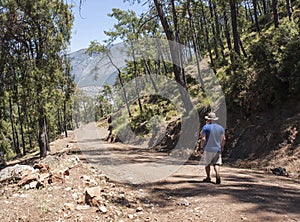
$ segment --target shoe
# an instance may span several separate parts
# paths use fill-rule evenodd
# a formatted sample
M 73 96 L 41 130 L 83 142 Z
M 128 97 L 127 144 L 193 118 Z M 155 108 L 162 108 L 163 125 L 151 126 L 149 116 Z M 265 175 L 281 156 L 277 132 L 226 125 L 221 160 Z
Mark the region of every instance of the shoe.
M 221 184 L 221 179 L 222 178 L 218 177 L 216 179 L 216 184 Z
M 211 178 L 207 177 L 208 178 L 203 179 L 203 182 L 211 182 Z

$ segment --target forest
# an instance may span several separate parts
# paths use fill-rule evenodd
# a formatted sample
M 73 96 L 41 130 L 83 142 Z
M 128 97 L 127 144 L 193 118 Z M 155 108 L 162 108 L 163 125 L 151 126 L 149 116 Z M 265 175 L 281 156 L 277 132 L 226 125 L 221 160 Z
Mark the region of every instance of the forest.
M 159 73 L 175 81 L 194 97 L 200 104 L 197 111 L 203 115 L 211 108 L 205 94 L 202 76 L 194 77 L 183 67 L 191 66 L 200 73 L 199 63 L 206 59 L 222 87 L 226 101 L 228 120 L 227 124 L 229 130 L 237 124 L 234 120 L 241 119 L 250 122 L 263 113 L 271 113 L 286 106 L 287 102 L 291 102 L 296 110 L 299 98 L 300 84 L 300 41 L 299 37 L 300 25 L 300 0 L 184 0 L 160 0 L 136 1 L 132 0 L 131 4 L 146 4 L 149 10 L 138 16 L 133 10 L 124 11 L 116 8 L 108 15 L 116 20 L 115 26 L 105 32 L 108 38 L 105 45 L 92 41 L 87 53 L 101 52 L 109 57 L 109 46 L 119 39 L 131 46 L 134 41 L 149 38 L 159 38 L 187 46 L 188 50 L 170 43 L 167 48 L 161 48 L 161 52 L 148 52 L 159 56 L 156 61 L 144 58 L 129 62 L 124 69 L 116 69 L 118 73 L 117 83 L 112 86 L 106 85 L 99 93 L 97 97 L 94 120 L 109 116 L 113 110 L 110 99 L 115 89 L 123 92 L 126 113 L 131 119 L 130 126 L 140 132 L 141 124 L 156 114 L 161 114 L 167 119 L 178 115 L 169 102 L 158 97 L 138 97 L 132 106 L 126 96 L 128 92 L 124 91 L 124 84 L 138 77 L 145 77 L 151 85 Z M 85 119 L 86 110 L 78 109 L 78 90 L 70 73 L 71 68 L 67 56 L 66 50 L 70 40 L 73 20 L 72 7 L 62 0 L 34 1 L 4 0 L 0 6 L 0 39 L 1 43 L 0 82 L 0 150 L 7 160 L 25 155 L 32 150 L 40 149 L 40 157 L 45 157 L 50 148 L 48 144 L 63 133 L 67 137 L 67 132 L 78 126 L 78 119 Z M 163 60 L 164 50 L 170 51 L 170 63 Z M 122 120 L 117 119 L 116 135 L 121 127 Z M 142 129 L 144 134 L 151 126 Z M 131 52 L 136 51 L 131 47 Z M 233 138 L 236 132 L 232 132 Z

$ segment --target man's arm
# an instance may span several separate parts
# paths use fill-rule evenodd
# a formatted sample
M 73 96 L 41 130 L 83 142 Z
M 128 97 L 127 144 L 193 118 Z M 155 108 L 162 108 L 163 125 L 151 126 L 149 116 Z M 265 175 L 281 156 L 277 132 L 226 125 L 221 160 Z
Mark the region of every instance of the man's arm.
M 221 138 L 221 147 L 222 153 L 224 151 L 224 147 L 225 145 L 226 139 L 225 135 L 222 135 Z
M 203 151 L 204 147 L 206 141 L 206 137 L 205 134 L 202 133 L 201 136 L 200 149 L 202 149 Z

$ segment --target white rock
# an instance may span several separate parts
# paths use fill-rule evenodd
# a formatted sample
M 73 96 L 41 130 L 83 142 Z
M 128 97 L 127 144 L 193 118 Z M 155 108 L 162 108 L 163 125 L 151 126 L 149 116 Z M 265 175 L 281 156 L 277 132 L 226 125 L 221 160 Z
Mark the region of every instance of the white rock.
M 143 209 L 142 207 L 138 207 L 136 210 L 136 212 L 140 212 L 144 210 Z
M 72 203 L 65 203 L 64 206 L 64 208 L 68 209 L 66 210 L 71 210 L 71 211 L 75 210 L 75 205 Z
M 72 187 L 68 187 L 64 189 L 67 191 L 71 191 L 72 189 Z
M 32 181 L 29 185 L 30 188 L 33 189 L 37 188 L 39 183 L 38 181 Z
M 107 208 L 105 206 L 101 206 L 100 208 L 99 206 L 99 210 L 103 213 L 107 213 Z
M 85 181 L 90 181 L 91 180 L 90 176 L 86 175 L 82 175 L 84 176 L 81 176 L 81 180 L 82 179 Z
M 90 208 L 90 206 L 88 205 L 77 205 L 76 208 L 76 210 L 86 210 Z
M 73 192 L 72 197 L 74 200 L 78 200 L 79 198 L 79 197 L 78 193 L 74 193 Z
M 134 217 L 134 215 L 130 214 L 129 214 L 126 216 L 130 219 L 133 219 Z
M 28 172 L 26 171 L 33 173 L 35 172 L 35 169 L 33 167 L 26 165 L 22 165 L 16 164 L 16 165 L 8 167 L 5 168 L 0 171 L 0 182 L 3 181 L 11 179 L 18 177 L 21 177 L 25 171 Z

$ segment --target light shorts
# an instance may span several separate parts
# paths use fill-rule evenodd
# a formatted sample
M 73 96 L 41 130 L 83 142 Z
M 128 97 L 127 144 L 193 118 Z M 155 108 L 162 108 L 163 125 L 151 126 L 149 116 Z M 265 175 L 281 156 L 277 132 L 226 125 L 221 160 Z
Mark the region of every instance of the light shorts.
M 214 152 L 204 151 L 204 156 L 205 166 L 212 165 L 222 165 L 222 160 L 221 153 L 217 152 L 218 153 Z

